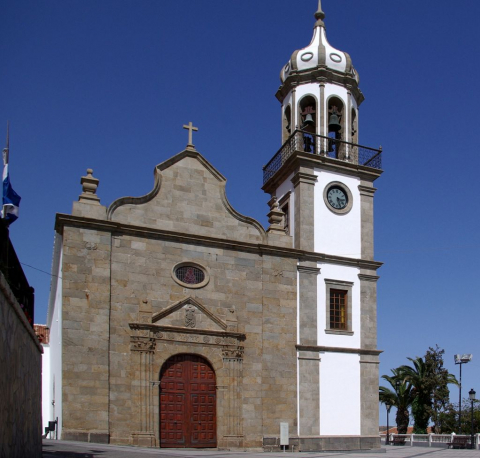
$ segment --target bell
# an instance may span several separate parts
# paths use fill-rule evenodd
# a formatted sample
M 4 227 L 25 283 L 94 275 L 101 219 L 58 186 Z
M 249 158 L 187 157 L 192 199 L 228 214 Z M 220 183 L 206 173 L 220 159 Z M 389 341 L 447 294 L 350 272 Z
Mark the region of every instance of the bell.
M 341 126 L 339 117 L 337 113 L 335 112 L 334 112 L 330 114 L 328 127 L 330 132 L 338 132 L 340 131 L 342 126 Z
M 304 128 L 310 126 L 314 126 L 315 124 L 315 123 L 311 114 L 310 113 L 306 115 L 304 122 L 302 126 L 302 128 Z

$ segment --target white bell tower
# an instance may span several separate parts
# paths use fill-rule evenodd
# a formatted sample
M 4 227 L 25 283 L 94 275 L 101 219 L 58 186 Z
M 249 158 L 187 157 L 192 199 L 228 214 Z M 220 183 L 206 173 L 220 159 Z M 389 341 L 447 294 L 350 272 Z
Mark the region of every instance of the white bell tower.
M 281 85 L 276 95 L 282 106 L 282 146 L 264 168 L 264 191 L 275 197 L 284 214 L 284 230 L 292 236 L 294 249 L 298 250 L 297 363 L 298 437 L 310 436 L 312 450 L 337 440 L 339 449 L 378 447 L 378 356 L 376 332 L 376 271 L 382 264 L 374 261 L 373 240 L 373 218 L 374 182 L 381 174 L 381 149 L 359 146 L 359 106 L 365 99 L 359 87 L 359 77 L 348 54 L 332 47 L 326 39 L 325 16 L 319 0 L 312 41 L 308 46 L 295 52 L 281 71 Z

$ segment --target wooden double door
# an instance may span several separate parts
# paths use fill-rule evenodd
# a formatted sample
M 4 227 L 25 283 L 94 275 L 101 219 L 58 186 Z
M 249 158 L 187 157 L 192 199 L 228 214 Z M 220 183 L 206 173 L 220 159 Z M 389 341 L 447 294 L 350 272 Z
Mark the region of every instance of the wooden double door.
M 172 357 L 166 361 L 162 368 L 160 376 L 160 447 L 175 448 L 189 448 L 193 447 L 204 448 L 217 446 L 216 431 L 216 387 L 215 372 L 209 363 L 203 358 L 196 355 L 180 354 Z

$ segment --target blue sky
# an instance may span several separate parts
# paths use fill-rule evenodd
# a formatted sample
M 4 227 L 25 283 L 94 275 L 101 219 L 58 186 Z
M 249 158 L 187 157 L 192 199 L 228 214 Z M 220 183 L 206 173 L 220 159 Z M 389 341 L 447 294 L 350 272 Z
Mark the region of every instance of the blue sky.
M 194 134 L 194 145 L 227 179 L 227 195 L 234 208 L 266 224 L 268 196 L 261 191 L 263 166 L 281 146 L 280 105 L 274 95 L 279 86 L 279 72 L 294 50 L 310 44 L 316 0 L 209 1 L 57 0 L 5 0 L 0 3 L 0 63 L 0 145 L 10 119 L 10 171 L 13 187 L 22 197 L 20 219 L 11 226 L 11 236 L 27 276 L 36 291 L 36 322 L 45 322 L 50 279 L 51 267 L 55 212 L 68 213 L 81 191 L 80 178 L 90 166 L 101 183 L 97 192 L 104 206 L 124 195 L 141 196 L 153 187 L 153 167 L 185 148 L 188 133 L 181 126 L 191 121 L 201 130 Z M 473 353 L 473 361 L 463 368 L 464 395 L 473 387 L 480 393 L 480 359 L 478 298 L 480 237 L 477 196 L 480 158 L 477 133 L 479 129 L 478 61 L 480 2 L 476 0 L 448 1 L 434 0 L 323 0 L 329 43 L 350 54 L 360 77 L 360 86 L 366 98 L 359 111 L 359 143 L 376 148 L 382 144 L 384 173 L 376 183 L 375 212 L 376 259 L 385 263 L 379 271 L 378 296 L 378 348 L 382 349 L 380 373 L 384 374 L 437 344 L 446 350 L 445 366 L 458 376 L 453 360 L 454 353 Z M 458 400 L 458 388 L 452 388 L 452 398 Z M 380 423 L 386 424 L 382 406 Z

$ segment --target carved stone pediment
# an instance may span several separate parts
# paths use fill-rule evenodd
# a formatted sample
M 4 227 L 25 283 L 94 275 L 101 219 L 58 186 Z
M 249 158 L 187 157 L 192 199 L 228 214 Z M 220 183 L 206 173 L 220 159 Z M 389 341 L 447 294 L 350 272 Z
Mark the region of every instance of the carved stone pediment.
M 246 337 L 244 334 L 234 332 L 194 329 L 139 323 L 128 323 L 132 332 L 130 337 L 131 351 L 147 351 L 154 352 L 157 347 L 157 342 L 170 343 L 174 343 L 179 342 L 202 346 L 215 346 L 222 350 L 224 356 L 231 355 L 243 355 L 243 343 Z
M 165 326 L 172 326 L 178 328 L 182 328 L 202 330 L 221 331 L 237 331 L 231 328 L 230 324 L 223 320 L 218 316 L 211 312 L 202 304 L 197 300 L 191 297 L 188 297 L 170 306 L 159 312 L 152 315 L 152 323 Z
M 246 337 L 245 334 L 236 332 L 237 323 L 234 309 L 229 309 L 226 321 L 211 312 L 194 298 L 189 297 L 176 303 L 153 315 L 150 323 L 141 322 L 129 323 L 131 331 L 130 341 L 132 351 L 147 351 L 154 352 L 157 347 L 157 342 L 172 343 L 178 342 L 204 346 L 215 346 L 222 350 L 224 357 L 234 357 L 238 358 L 242 356 L 244 348 L 242 344 Z

